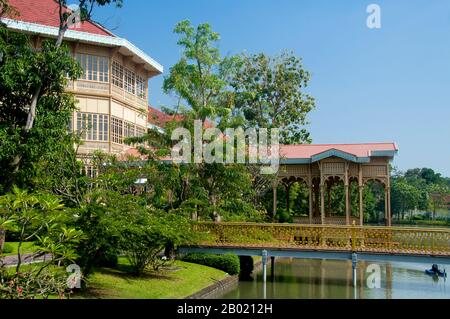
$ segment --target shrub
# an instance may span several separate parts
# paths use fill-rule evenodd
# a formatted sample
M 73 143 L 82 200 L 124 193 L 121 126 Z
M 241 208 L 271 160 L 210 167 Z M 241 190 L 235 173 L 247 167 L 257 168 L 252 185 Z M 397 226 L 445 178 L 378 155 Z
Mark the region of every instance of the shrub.
M 103 255 L 100 256 L 98 262 L 97 266 L 102 267 L 107 267 L 112 268 L 117 266 L 118 262 L 118 256 L 117 249 L 112 249 L 111 247 L 107 247 L 106 250 Z
M 5 243 L 3 247 L 3 249 L 2 253 L 7 254 L 9 254 L 13 252 L 13 248 L 10 244 L 6 243 Z
M 184 261 L 199 264 L 207 266 L 221 270 L 231 275 L 236 275 L 240 273 L 240 265 L 239 256 L 231 254 L 223 255 L 204 254 L 198 253 L 192 253 L 188 254 L 181 259 Z
M 289 210 L 289 213 L 286 209 L 282 208 L 277 211 L 275 218 L 276 219 L 277 219 L 279 223 L 293 223 L 292 212 L 293 211 Z
M 128 213 L 128 222 L 131 224 L 122 223 L 124 226 L 120 228 L 120 232 L 119 247 L 128 259 L 132 267 L 133 271 L 136 275 L 142 274 L 147 267 L 151 267 L 155 272 L 167 263 L 167 258 L 160 258 L 165 248 L 170 247 L 175 247 L 180 244 L 187 242 L 191 235 L 191 228 L 189 220 L 181 216 L 153 211 L 148 210 L 137 214 Z

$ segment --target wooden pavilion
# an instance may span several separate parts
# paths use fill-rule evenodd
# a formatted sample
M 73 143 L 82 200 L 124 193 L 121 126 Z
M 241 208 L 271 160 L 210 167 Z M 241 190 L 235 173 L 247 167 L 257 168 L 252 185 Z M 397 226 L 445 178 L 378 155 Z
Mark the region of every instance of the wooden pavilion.
M 273 214 L 277 213 L 277 188 L 280 184 L 285 186 L 286 190 L 287 209 L 289 212 L 289 190 L 293 183 L 297 182 L 304 183 L 309 191 L 309 216 L 305 218 L 300 218 L 295 222 L 307 224 L 336 224 L 347 225 L 356 224 L 363 225 L 364 221 L 363 192 L 365 185 L 370 181 L 377 181 L 383 186 L 385 207 L 384 219 L 387 226 L 391 226 L 390 175 L 390 163 L 399 150 L 395 143 L 368 143 L 364 144 L 333 144 L 311 145 L 280 145 L 280 168 L 277 179 L 273 186 Z M 330 206 L 325 204 L 325 192 L 329 202 L 331 188 L 338 183 L 343 184 L 345 191 L 345 217 L 333 216 Z M 353 183 L 357 183 L 359 196 L 359 207 L 358 212 L 351 212 L 350 186 Z

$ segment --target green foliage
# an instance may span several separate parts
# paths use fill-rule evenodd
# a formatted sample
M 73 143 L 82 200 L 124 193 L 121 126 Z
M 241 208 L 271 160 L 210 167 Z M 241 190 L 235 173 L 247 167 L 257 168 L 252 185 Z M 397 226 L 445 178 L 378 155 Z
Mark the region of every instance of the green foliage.
M 228 69 L 224 67 L 224 61 L 221 57 L 217 47 L 217 43 L 220 37 L 216 32 L 213 32 L 209 24 L 201 24 L 194 28 L 188 20 L 184 20 L 176 25 L 174 32 L 179 35 L 178 45 L 182 48 L 182 56 L 179 62 L 174 65 L 170 70 L 169 76 L 165 78 L 163 88 L 166 93 L 175 95 L 189 106 L 191 110 L 185 114 L 187 116 L 186 123 L 194 119 L 199 119 L 203 121 L 207 119 L 214 119 L 228 114 L 230 111 L 229 105 L 223 103 L 227 92 L 227 84 L 225 80 Z
M 33 180 L 40 178 L 42 171 L 36 168 L 40 163 L 51 162 L 55 155 L 61 152 L 61 145 L 73 145 L 73 137 L 67 131 L 67 125 L 69 117 L 75 108 L 74 98 L 69 94 L 63 92 L 66 81 L 65 76 L 72 79 L 77 78 L 82 71 L 70 55 L 70 51 L 66 47 L 58 48 L 50 41 L 44 41 L 40 50 L 35 50 L 32 46 L 28 35 L 14 33 L 0 26 L 0 51 L 4 55 L 0 64 L 0 129 L 0 194 L 10 189 L 13 184 L 23 187 L 34 187 Z M 34 127 L 28 131 L 24 129 L 27 123 L 29 109 L 33 99 L 33 93 L 39 88 L 40 93 L 36 109 L 36 118 Z M 48 174 L 57 179 L 54 174 Z
M 168 259 L 160 256 L 166 246 L 175 246 L 189 241 L 191 237 L 191 228 L 188 220 L 178 216 L 163 213 L 158 214 L 140 213 L 129 213 L 126 220 L 129 224 L 119 227 L 120 231 L 120 235 L 119 246 L 128 259 L 136 275 L 142 274 L 147 267 L 151 267 L 155 271 L 165 264 Z
M 141 274 L 148 266 L 156 270 L 163 264 L 159 256 L 166 246 L 176 246 L 186 242 L 191 238 L 191 226 L 189 220 L 182 216 L 159 211 L 148 205 L 144 206 L 131 194 L 126 195 L 115 191 L 104 191 L 98 190 L 95 194 L 91 194 L 86 200 L 86 205 L 79 210 L 76 225 L 84 231 L 86 239 L 81 242 L 77 250 L 80 256 L 77 262 L 81 267 L 85 276 L 91 274 L 95 266 L 104 266 L 110 263 L 115 264 L 115 257 L 119 254 L 124 254 L 129 260 L 136 274 Z
M 3 247 L 3 249 L 2 253 L 5 254 L 9 254 L 14 251 L 12 250 L 14 249 L 10 244 L 6 243 L 5 243 Z
M 20 273 L 12 274 L 4 270 L 0 270 L 0 299 L 46 299 L 57 296 L 62 300 L 72 293 L 67 289 L 67 274 L 60 270 L 58 271 L 54 269 L 51 270 L 47 269 L 41 272 L 35 269 L 31 269 Z
M 240 270 L 240 264 L 239 257 L 235 255 L 230 254 L 224 255 L 218 255 L 195 253 L 185 255 L 183 258 L 183 261 L 195 263 L 207 266 L 221 270 L 226 272 L 230 275 L 235 275 L 239 274 Z
M 235 100 L 237 113 L 245 119 L 245 127 L 268 128 L 279 128 L 281 135 L 280 142 L 284 144 L 290 144 L 307 143 L 311 141 L 309 134 L 305 128 L 307 114 L 314 108 L 315 103 L 313 98 L 304 92 L 310 79 L 310 74 L 303 67 L 301 59 L 292 53 L 286 52 L 272 58 L 264 54 L 247 55 L 243 54 L 237 58 L 237 70 L 233 73 L 231 84 L 236 92 Z
M 280 223 L 292 223 L 293 221 L 293 217 L 292 210 L 287 211 L 285 208 L 279 208 L 281 209 L 277 209 L 277 213 L 275 217 L 275 221 L 276 220 Z
M 75 245 L 79 243 L 82 238 L 82 231 L 67 226 L 73 218 L 55 196 L 47 194 L 30 194 L 14 186 L 12 193 L 0 197 L 0 217 L 3 229 L 17 231 L 18 237 L 17 258 L 18 262 L 13 272 L 2 269 L 0 273 L 0 298 L 15 299 L 22 299 L 47 298 L 51 295 L 58 295 L 63 298 L 67 287 L 66 282 L 67 275 L 47 270 L 52 264 L 59 263 L 73 262 L 77 256 L 75 250 Z M 23 270 L 22 261 L 22 247 L 24 243 L 34 241 L 37 249 L 35 255 L 50 255 L 48 260 L 31 269 Z
M 73 217 L 64 208 L 59 199 L 52 195 L 46 194 L 30 194 L 15 187 L 12 193 L 0 197 L 0 219 L 3 220 L 3 228 L 9 230 L 13 230 L 19 233 L 19 239 L 18 252 L 19 262 L 15 270 L 19 273 L 21 264 L 20 259 L 22 252 L 22 245 L 24 242 L 35 241 L 39 247 L 39 251 L 44 254 L 51 254 L 52 256 L 50 263 L 65 261 L 75 261 L 76 255 L 74 247 L 82 238 L 82 232 L 74 228 L 66 227 Z
M 78 216 L 75 222 L 76 226 L 83 230 L 85 238 L 78 246 L 77 249 L 79 256 L 76 262 L 81 268 L 84 276 L 89 276 L 92 272 L 94 267 L 102 265 L 106 257 L 118 254 L 118 250 L 119 234 L 116 227 L 117 220 L 114 218 L 123 212 L 123 214 L 136 207 L 132 202 L 122 199 L 120 195 L 113 192 L 97 192 L 85 198 L 85 204 L 76 211 Z

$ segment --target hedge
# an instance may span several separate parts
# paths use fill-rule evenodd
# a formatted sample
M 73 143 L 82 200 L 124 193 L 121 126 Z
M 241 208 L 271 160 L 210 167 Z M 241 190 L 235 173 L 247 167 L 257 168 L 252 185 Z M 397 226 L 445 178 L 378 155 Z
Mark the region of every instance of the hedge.
M 229 254 L 223 255 L 219 255 L 196 253 L 186 254 L 182 259 L 184 261 L 199 264 L 207 266 L 221 270 L 231 275 L 236 275 L 240 273 L 240 263 L 238 255 Z

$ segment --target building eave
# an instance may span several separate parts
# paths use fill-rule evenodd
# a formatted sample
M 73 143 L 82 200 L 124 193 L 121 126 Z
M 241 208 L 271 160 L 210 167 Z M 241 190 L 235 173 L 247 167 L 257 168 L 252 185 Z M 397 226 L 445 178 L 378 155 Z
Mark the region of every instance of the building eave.
M 146 69 L 154 76 L 157 75 L 162 74 L 164 70 L 163 66 L 136 46 L 124 38 L 101 35 L 73 30 L 67 30 L 64 39 L 70 41 L 77 41 L 81 43 L 92 44 L 110 47 L 118 47 L 122 49 L 127 53 L 136 57 L 138 63 L 144 64 Z M 56 38 L 59 32 L 58 28 L 44 25 L 20 21 L 5 18 L 0 19 L 9 29 L 24 33 L 41 35 L 47 37 Z

